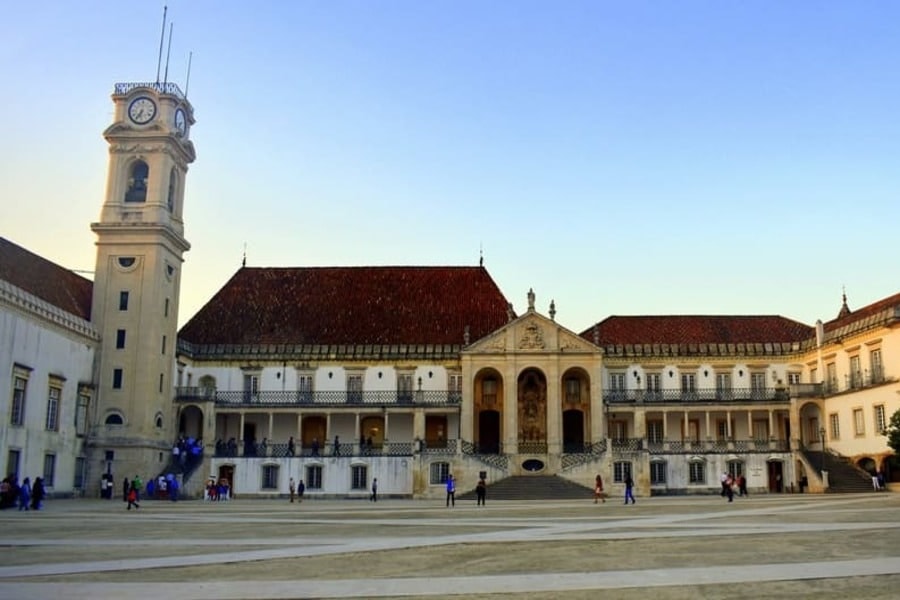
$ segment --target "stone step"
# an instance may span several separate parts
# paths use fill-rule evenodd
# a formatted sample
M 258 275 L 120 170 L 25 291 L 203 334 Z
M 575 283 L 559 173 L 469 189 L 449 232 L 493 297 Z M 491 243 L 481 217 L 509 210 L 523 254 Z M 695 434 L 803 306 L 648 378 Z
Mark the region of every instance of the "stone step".
M 593 489 L 578 484 L 557 476 L 526 475 L 508 477 L 502 480 L 487 485 L 487 499 L 504 500 L 546 500 L 591 499 L 593 495 Z M 474 488 L 459 495 L 459 499 L 475 499 Z

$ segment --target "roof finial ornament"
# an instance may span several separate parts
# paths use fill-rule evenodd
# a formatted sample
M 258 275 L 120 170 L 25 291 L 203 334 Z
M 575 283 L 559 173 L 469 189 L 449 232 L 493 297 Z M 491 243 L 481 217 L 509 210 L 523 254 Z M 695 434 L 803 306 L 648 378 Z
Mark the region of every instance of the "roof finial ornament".
M 484 261 L 483 246 L 481 243 L 479 246 L 479 266 L 483 268 Z
M 597 325 L 595 324 L 592 330 L 592 334 L 593 340 L 594 345 L 599 346 L 600 344 L 600 340 L 599 329 Z
M 507 302 L 507 313 L 508 321 L 510 322 L 514 320 L 515 318 L 515 311 L 514 311 L 512 302 Z
M 551 301 L 549 309 L 549 315 L 552 321 L 555 321 L 556 309 L 555 304 L 555 300 L 551 299 Z
M 533 288 L 530 288 L 527 295 L 528 309 L 529 312 L 534 312 L 535 308 L 535 293 L 533 292 Z
M 470 344 L 470 327 L 469 325 L 465 325 L 464 330 L 464 345 L 467 346 Z
M 242 263 L 241 267 L 246 267 L 247 257 L 247 245 L 245 241 L 243 249 Z
M 845 286 L 842 286 L 842 305 L 837 318 L 842 318 L 847 316 L 852 313 L 847 303 L 846 288 Z

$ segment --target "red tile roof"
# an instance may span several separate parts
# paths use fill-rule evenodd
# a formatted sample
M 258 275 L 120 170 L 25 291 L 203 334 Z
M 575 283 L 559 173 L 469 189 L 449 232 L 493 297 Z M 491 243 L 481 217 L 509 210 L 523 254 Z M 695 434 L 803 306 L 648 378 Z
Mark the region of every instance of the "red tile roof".
M 0 237 L 0 279 L 24 290 L 61 309 L 86 320 L 90 320 L 93 282 L 69 270 L 28 251 L 4 238 Z
M 594 327 L 596 327 L 600 346 L 659 344 L 677 345 L 692 344 L 743 344 L 801 342 L 814 337 L 814 328 L 780 316 L 708 316 L 674 315 L 670 316 L 611 316 L 580 334 L 587 340 L 594 341 Z
M 235 344 L 463 344 L 466 326 L 471 343 L 507 323 L 507 301 L 484 267 L 327 267 L 305 268 L 253 268 L 243 267 L 181 330 L 178 337 L 194 345 Z
M 826 333 L 835 331 L 839 329 L 850 329 L 855 330 L 860 327 L 849 327 L 853 325 L 865 325 L 865 321 L 879 320 L 879 314 L 887 310 L 900 305 L 900 293 L 896 294 L 848 313 L 842 310 L 837 318 L 824 323 L 824 329 Z

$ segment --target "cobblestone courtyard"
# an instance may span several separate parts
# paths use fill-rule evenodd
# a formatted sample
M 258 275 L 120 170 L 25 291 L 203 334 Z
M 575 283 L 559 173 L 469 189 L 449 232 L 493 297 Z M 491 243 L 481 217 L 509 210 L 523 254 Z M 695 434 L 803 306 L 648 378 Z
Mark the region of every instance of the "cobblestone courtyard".
M 483 509 L 465 501 L 450 509 L 436 501 L 312 501 L 238 500 L 226 503 L 145 501 L 139 511 L 127 511 L 121 500 L 56 500 L 40 512 L 0 512 L 5 541 L 0 566 L 0 598 L 234 599 L 239 598 L 474 598 L 583 599 L 596 597 L 673 599 L 678 598 L 895 598 L 900 585 L 900 494 L 866 495 L 787 495 L 738 498 L 731 505 L 718 496 L 638 499 L 637 505 L 623 506 L 616 498 L 595 506 L 589 498 L 582 502 L 490 502 Z

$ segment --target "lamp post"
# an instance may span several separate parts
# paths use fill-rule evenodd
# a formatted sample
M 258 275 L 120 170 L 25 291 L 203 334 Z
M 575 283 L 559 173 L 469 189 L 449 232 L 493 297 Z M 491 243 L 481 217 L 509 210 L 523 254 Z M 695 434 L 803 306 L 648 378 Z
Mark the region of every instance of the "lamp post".
M 819 431 L 821 444 L 822 448 L 821 449 L 822 454 L 821 455 L 820 472 L 824 485 L 824 467 L 826 446 L 825 443 L 826 429 L 822 426 Z

